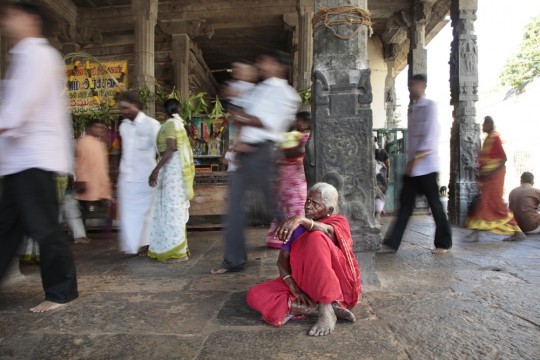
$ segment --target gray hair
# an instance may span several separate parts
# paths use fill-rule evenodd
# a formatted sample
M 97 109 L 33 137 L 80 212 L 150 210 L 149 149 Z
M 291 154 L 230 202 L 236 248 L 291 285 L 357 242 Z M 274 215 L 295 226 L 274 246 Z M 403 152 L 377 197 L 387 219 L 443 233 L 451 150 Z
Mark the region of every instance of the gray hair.
M 308 193 L 316 192 L 320 193 L 323 203 L 328 210 L 332 206 L 334 210 L 334 214 L 338 212 L 338 197 L 339 197 L 337 189 L 333 186 L 324 182 L 320 182 L 315 184 L 309 189 Z

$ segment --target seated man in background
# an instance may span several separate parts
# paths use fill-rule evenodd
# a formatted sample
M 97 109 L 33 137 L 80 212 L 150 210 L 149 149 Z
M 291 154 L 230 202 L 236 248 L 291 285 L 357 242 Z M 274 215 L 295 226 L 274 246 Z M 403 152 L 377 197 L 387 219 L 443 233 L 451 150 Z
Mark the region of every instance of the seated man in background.
M 534 175 L 529 172 L 524 172 L 521 176 L 521 185 L 510 192 L 509 197 L 509 207 L 513 214 L 519 226 L 523 232 L 531 234 L 540 233 L 540 214 L 538 211 L 538 207 L 540 203 L 540 189 L 534 188 Z

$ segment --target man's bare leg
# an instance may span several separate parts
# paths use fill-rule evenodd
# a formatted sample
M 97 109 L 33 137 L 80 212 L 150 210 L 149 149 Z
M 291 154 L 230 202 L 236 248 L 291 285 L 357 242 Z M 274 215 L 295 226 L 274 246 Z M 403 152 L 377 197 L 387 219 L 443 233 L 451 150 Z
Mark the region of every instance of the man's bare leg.
M 55 310 L 62 307 L 66 305 L 67 304 L 62 304 L 49 301 L 46 300 L 41 303 L 35 307 L 31 308 L 30 309 L 31 312 L 36 313 L 41 313 L 50 311 Z
M 319 317 L 317 323 L 313 326 L 309 332 L 309 336 L 324 336 L 329 334 L 333 332 L 337 321 L 337 317 L 331 304 L 327 304 L 319 303 L 319 310 L 318 315 Z

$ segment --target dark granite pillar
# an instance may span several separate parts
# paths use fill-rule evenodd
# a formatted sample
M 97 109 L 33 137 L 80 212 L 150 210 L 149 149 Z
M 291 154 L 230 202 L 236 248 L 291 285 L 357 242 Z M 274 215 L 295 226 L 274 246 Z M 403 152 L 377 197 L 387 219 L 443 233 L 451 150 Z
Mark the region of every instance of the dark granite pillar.
M 475 166 L 480 145 L 480 126 L 475 122 L 476 114 L 475 103 L 478 99 L 477 89 L 478 85 L 478 56 L 476 38 L 474 31 L 474 23 L 478 4 L 478 0 L 453 0 L 451 7 L 451 18 L 453 30 L 453 39 L 451 47 L 450 70 L 451 103 L 454 107 L 453 114 L 454 120 L 451 135 L 451 163 L 448 210 L 450 222 L 456 225 L 464 225 L 466 219 L 468 206 L 478 191 L 476 180 Z
M 357 24 L 336 24 L 341 20 L 347 20 L 347 15 L 332 15 L 327 19 L 331 28 L 319 26 L 324 23 L 324 18 L 317 20 L 322 8 L 328 9 L 340 6 L 349 5 L 358 8 L 367 8 L 367 0 L 316 0 L 314 21 L 313 96 L 312 105 L 314 158 L 312 162 L 314 179 L 310 179 L 310 184 L 314 181 L 324 181 L 336 186 L 340 194 L 340 213 L 346 216 L 350 222 L 355 251 L 375 250 L 381 245 L 381 227 L 373 217 L 375 176 L 373 161 L 372 116 L 370 105 L 372 101 L 372 92 L 367 54 L 367 44 L 368 26 Z

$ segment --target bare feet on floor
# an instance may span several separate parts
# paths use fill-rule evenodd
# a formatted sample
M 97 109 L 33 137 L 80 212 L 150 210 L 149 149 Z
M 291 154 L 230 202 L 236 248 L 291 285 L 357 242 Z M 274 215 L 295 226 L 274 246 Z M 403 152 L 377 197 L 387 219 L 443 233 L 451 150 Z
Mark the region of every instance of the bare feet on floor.
M 397 250 L 387 245 L 383 244 L 382 244 L 380 249 L 376 252 L 379 253 L 396 253 L 397 251 Z
M 30 309 L 31 312 L 36 313 L 41 313 L 50 311 L 55 310 L 62 307 L 66 305 L 67 304 L 62 304 L 49 301 L 44 301 L 35 307 L 31 308 Z
M 324 336 L 330 334 L 334 331 L 335 325 L 337 321 L 337 317 L 331 304 L 326 304 L 320 303 L 319 306 L 318 319 L 317 323 L 313 326 L 309 332 L 309 336 Z
M 439 248 L 435 248 L 431 250 L 431 253 L 434 254 L 443 254 L 451 252 L 451 249 Z
M 91 239 L 87 237 L 82 237 L 74 239 L 74 243 L 77 244 L 87 244 L 91 242 Z
M 183 262 L 187 262 L 189 259 L 189 257 L 185 256 L 187 257 L 179 258 L 172 258 L 161 261 L 162 263 L 167 264 L 171 264 Z
M 526 239 L 526 235 L 522 232 L 516 232 L 515 234 L 511 236 L 504 239 L 502 240 L 505 241 L 509 242 L 512 241 L 519 241 L 524 240 Z
M 472 232 L 465 237 L 462 241 L 465 242 L 478 242 L 480 237 L 480 232 L 475 230 L 472 231 Z
M 149 247 L 147 244 L 146 246 L 144 246 L 140 247 L 139 251 L 138 252 L 138 256 L 145 257 L 147 256 Z
M 335 314 L 338 319 L 347 320 L 345 321 L 355 322 L 356 318 L 354 314 L 349 310 L 341 306 L 336 302 L 332 302 L 332 306 Z

